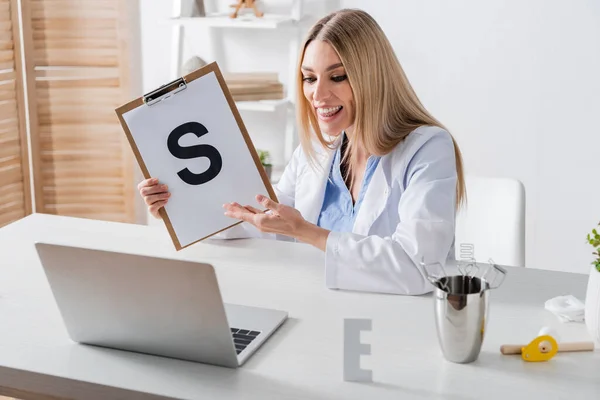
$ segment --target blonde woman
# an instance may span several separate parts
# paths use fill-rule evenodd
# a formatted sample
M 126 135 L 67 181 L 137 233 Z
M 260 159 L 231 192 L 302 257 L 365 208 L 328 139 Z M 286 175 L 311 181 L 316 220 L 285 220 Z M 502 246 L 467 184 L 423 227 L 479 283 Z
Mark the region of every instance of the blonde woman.
M 464 185 L 460 152 L 451 135 L 422 106 L 410 85 L 383 31 L 367 13 L 359 10 L 341 10 L 324 17 L 312 27 L 301 50 L 298 67 L 298 113 L 301 142 L 275 188 L 279 203 L 257 195 L 257 202 L 271 211 L 264 213 L 251 205 L 224 204 L 225 215 L 245 222 L 223 232 L 213 238 L 267 237 L 309 243 L 325 252 L 325 281 L 328 288 L 412 295 L 424 294 L 432 289 L 419 269 L 419 261 L 444 263 L 454 257 L 455 213 L 464 196 Z M 138 187 L 153 215 L 159 217 L 158 210 L 166 204 L 169 194 L 165 187 L 152 180 L 145 180 Z

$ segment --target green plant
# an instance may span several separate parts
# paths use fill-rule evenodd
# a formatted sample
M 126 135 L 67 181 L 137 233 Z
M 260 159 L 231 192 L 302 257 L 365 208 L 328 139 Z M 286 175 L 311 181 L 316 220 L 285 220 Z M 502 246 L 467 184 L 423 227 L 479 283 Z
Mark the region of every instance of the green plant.
M 258 153 L 261 164 L 266 167 L 271 165 L 270 159 L 270 155 L 269 151 L 263 150 L 258 149 L 257 152 Z
M 591 234 L 587 234 L 587 239 L 588 243 L 592 245 L 596 251 L 592 254 L 594 255 L 596 259 L 591 264 L 596 266 L 595 267 L 600 273 L 600 235 L 597 231 L 596 229 L 593 229 Z M 597 225 L 600 226 L 600 223 Z

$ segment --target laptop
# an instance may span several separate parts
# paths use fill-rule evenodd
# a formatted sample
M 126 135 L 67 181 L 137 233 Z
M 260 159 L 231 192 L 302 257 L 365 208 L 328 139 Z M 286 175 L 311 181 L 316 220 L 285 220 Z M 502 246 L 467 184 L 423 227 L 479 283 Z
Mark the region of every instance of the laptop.
M 49 243 L 35 243 L 35 247 L 69 336 L 74 342 L 234 368 L 243 365 L 256 350 L 287 320 L 287 312 L 278 310 L 223 303 L 214 269 L 211 264 L 146 256 Z

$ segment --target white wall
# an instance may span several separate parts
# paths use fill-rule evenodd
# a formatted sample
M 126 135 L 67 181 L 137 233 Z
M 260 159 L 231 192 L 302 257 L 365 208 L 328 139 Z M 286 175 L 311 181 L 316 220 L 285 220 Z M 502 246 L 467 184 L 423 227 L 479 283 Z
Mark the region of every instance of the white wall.
M 536 268 L 588 272 L 592 249 L 585 241 L 585 236 L 600 220 L 600 129 L 596 121 L 600 114 L 600 2 L 579 0 L 512 0 L 418 0 L 374 1 L 343 0 L 341 6 L 362 8 L 376 18 L 390 39 L 413 85 L 428 109 L 452 131 L 462 149 L 468 172 L 480 175 L 505 176 L 521 179 L 527 190 L 527 265 Z
M 527 265 L 534 268 L 588 272 L 592 249 L 585 241 L 585 236 L 600 220 L 600 188 L 598 176 L 600 137 L 595 119 L 600 115 L 600 2 L 592 0 L 485 0 L 392 0 L 382 1 L 346 0 L 327 2 L 312 0 L 304 9 L 315 17 L 340 6 L 363 8 L 375 17 L 390 39 L 414 87 L 427 108 L 451 130 L 462 149 L 468 174 L 514 177 L 523 181 L 527 191 Z M 169 80 L 170 28 L 156 23 L 171 14 L 171 2 L 141 0 L 144 90 L 148 90 Z M 239 32 L 223 31 L 228 48 L 228 66 L 232 69 L 262 69 L 272 67 L 286 73 L 286 37 L 274 37 L 264 32 Z M 276 140 L 282 132 L 275 122 L 263 114 L 242 115 L 257 146 L 272 147 L 280 154 Z M 208 33 L 197 31 L 189 51 L 209 55 Z M 267 10 L 284 9 L 287 2 L 273 0 L 262 3 Z

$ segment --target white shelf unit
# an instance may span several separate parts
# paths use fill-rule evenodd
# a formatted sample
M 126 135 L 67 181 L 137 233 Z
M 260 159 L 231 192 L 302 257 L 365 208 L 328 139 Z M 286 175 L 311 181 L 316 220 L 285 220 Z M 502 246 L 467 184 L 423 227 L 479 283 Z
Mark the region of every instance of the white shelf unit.
M 220 13 L 212 13 L 202 17 L 175 17 L 168 21 L 176 25 L 197 24 L 203 24 L 206 26 L 222 28 L 237 28 L 260 29 L 275 29 L 294 26 L 297 22 L 293 17 L 285 15 L 267 14 L 260 18 L 256 18 L 253 14 L 244 15 L 240 15 L 236 18 L 230 18 L 228 14 Z
M 293 0 L 289 14 L 272 14 L 266 13 L 258 19 L 249 9 L 239 13 L 238 18 L 230 18 L 229 13 L 208 13 L 203 17 L 181 17 L 181 2 L 177 0 L 174 3 L 173 17 L 167 20 L 166 23 L 173 25 L 172 40 L 171 74 L 173 79 L 178 78 L 183 61 L 183 57 L 185 34 L 185 27 L 200 26 L 219 29 L 261 29 L 270 30 L 285 29 L 289 35 L 289 51 L 288 78 L 284 85 L 286 95 L 284 99 L 276 100 L 246 101 L 237 101 L 236 106 L 239 111 L 264 112 L 269 113 L 286 111 L 286 126 L 283 135 L 284 145 L 284 164 L 290 160 L 296 144 L 295 99 L 295 73 L 297 57 L 300 43 L 300 24 L 302 20 L 302 12 L 303 0 Z M 214 49 L 222 49 L 223 45 L 218 34 L 211 32 L 211 39 Z M 273 182 L 281 174 L 283 166 L 275 166 L 273 170 Z M 222 50 L 219 54 L 214 54 L 217 61 L 224 56 Z

